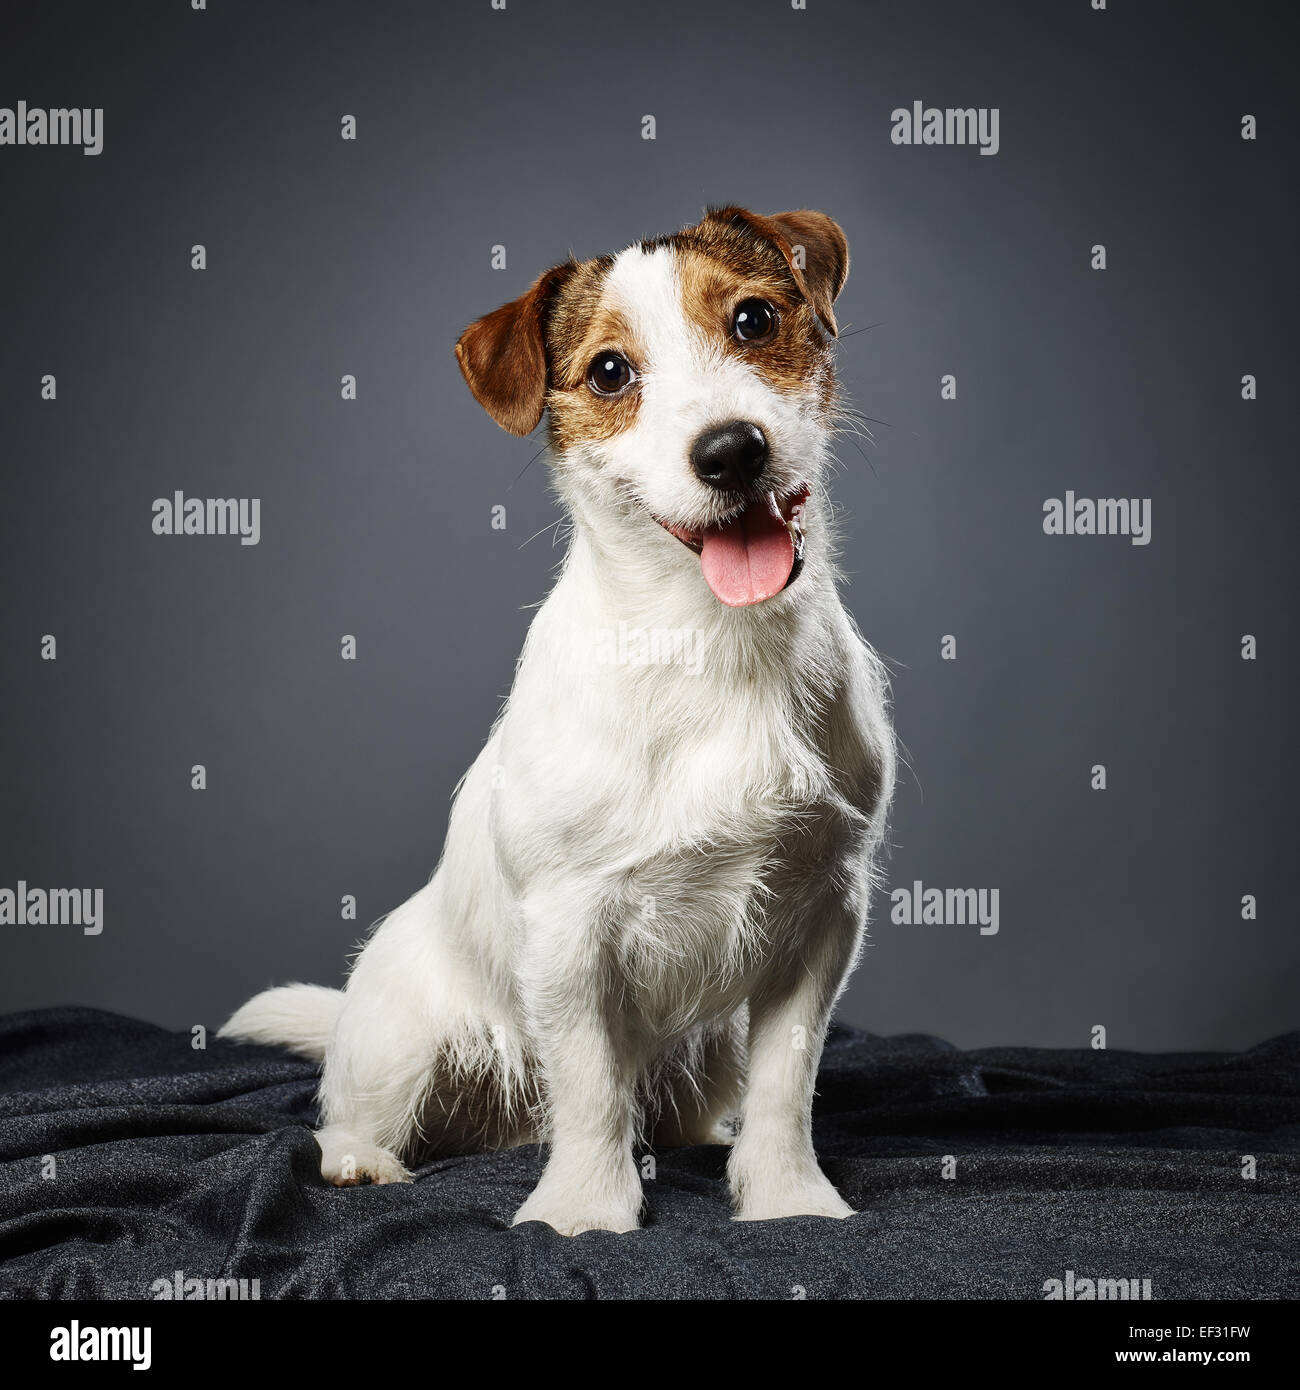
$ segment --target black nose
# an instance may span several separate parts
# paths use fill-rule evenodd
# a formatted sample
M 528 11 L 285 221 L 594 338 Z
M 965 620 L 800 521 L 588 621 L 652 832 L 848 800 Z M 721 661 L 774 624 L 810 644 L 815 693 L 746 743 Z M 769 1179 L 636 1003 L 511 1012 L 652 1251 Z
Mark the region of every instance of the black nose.
M 768 455 L 768 442 L 762 430 L 752 422 L 736 420 L 703 432 L 695 441 L 691 450 L 691 464 L 702 481 L 721 490 L 740 490 L 753 483 L 763 471 Z

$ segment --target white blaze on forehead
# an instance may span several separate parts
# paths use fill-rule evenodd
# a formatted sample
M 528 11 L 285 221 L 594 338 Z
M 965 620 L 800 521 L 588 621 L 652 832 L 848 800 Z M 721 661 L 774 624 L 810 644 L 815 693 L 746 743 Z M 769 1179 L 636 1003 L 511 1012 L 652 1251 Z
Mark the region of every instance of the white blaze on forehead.
M 634 341 L 627 348 L 641 359 L 635 365 L 645 373 L 669 373 L 688 371 L 698 363 L 703 343 L 684 312 L 681 299 L 676 250 L 663 245 L 647 252 L 635 245 L 619 254 L 605 279 L 606 296 L 627 320 Z
M 625 347 L 642 379 L 643 414 L 657 415 L 664 408 L 675 413 L 680 424 L 698 427 L 732 418 L 752 418 L 763 424 L 770 413 L 771 393 L 753 368 L 729 355 L 685 312 L 678 251 L 669 245 L 647 250 L 634 246 L 618 254 L 607 276 L 604 289 L 608 300 L 626 320 L 633 340 Z

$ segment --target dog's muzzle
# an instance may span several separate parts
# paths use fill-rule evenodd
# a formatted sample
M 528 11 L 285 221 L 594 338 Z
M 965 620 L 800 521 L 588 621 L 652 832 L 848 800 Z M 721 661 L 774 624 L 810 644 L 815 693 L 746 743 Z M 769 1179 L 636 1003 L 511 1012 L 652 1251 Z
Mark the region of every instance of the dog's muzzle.
M 806 485 L 782 499 L 773 491 L 750 493 L 740 509 L 721 522 L 696 531 L 658 519 L 659 524 L 699 555 L 703 576 L 716 597 L 729 607 L 744 607 L 763 602 L 788 587 L 797 578 L 803 563 L 805 509 L 810 493 Z

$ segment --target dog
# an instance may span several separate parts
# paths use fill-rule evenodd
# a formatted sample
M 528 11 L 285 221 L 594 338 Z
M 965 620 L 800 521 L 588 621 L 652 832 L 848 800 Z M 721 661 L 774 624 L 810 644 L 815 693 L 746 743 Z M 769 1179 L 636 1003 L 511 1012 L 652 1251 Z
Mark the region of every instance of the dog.
M 470 392 L 502 428 L 524 437 L 546 418 L 555 485 L 573 525 L 563 570 L 529 629 L 510 697 L 455 797 L 442 857 L 430 882 L 377 926 L 340 990 L 295 983 L 254 996 L 222 1028 L 223 1037 L 283 1045 L 322 1062 L 321 1174 L 334 1185 L 410 1181 L 407 1164 L 429 1154 L 546 1142 L 548 1161 L 513 1222 L 542 1221 L 563 1234 L 636 1229 L 644 1200 L 634 1147 L 731 1142 L 727 1171 L 737 1220 L 853 1214 L 819 1166 L 810 1134 L 815 1077 L 832 1009 L 859 955 L 895 771 L 886 673 L 839 600 L 827 479 L 846 408 L 837 403 L 831 339 L 850 257 L 842 229 L 814 210 L 765 216 L 726 206 L 678 233 L 545 271 L 524 294 L 466 328 L 455 351 Z

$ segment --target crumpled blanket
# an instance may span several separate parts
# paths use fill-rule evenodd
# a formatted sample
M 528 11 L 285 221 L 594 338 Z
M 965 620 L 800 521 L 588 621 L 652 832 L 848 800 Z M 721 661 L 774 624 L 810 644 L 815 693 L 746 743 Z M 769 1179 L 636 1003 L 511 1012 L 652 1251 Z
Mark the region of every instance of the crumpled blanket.
M 1296 1230 L 1300 1186 L 1300 1033 L 1279 1037 L 1241 1054 L 1149 1054 L 997 1048 L 965 1052 L 928 1036 L 875 1037 L 837 1027 L 828 1042 L 819 1079 L 814 1135 L 825 1170 L 859 1214 L 843 1222 L 811 1217 L 748 1224 L 730 1221 L 722 1146 L 660 1152 L 646 1159 L 644 1229 L 564 1239 L 540 1224 L 508 1225 L 542 1169 L 538 1147 L 435 1160 L 419 1168 L 413 1185 L 335 1189 L 321 1182 L 312 1134 L 316 1068 L 277 1050 L 210 1039 L 196 1051 L 189 1035 L 92 1009 L 56 1008 L 0 1018 L 0 1297 L 151 1299 L 170 1295 L 317 1298 L 1078 1298 L 1097 1284 L 1155 1298 L 1297 1298 Z

